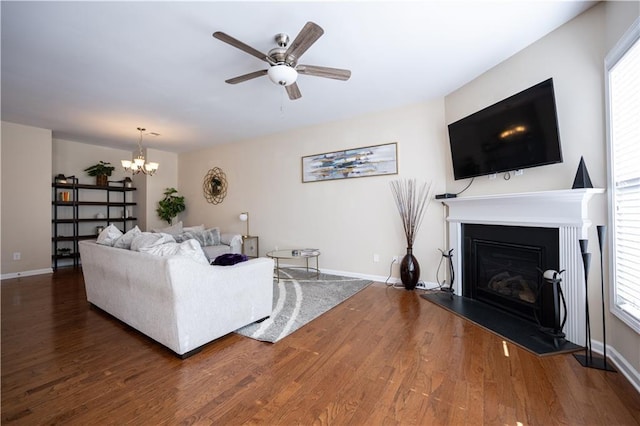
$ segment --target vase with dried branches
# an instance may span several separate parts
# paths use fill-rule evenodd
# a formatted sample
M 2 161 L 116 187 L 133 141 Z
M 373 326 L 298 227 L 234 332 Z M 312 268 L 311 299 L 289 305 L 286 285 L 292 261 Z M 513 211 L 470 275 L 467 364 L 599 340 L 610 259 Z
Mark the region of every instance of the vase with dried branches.
M 418 184 L 415 179 L 403 179 L 391 181 L 391 188 L 402 222 L 407 244 L 407 252 L 400 264 L 400 270 L 401 280 L 406 290 L 413 290 L 416 286 L 419 280 L 420 274 L 420 268 L 418 263 L 412 252 L 415 239 L 425 213 L 432 197 L 432 184 L 429 182 Z

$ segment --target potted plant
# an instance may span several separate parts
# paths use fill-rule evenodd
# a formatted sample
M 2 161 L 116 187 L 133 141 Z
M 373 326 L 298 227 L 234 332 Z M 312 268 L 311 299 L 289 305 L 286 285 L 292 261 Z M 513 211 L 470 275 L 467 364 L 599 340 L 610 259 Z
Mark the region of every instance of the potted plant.
M 174 188 L 166 188 L 163 199 L 158 202 L 158 207 L 156 211 L 159 217 L 171 225 L 174 218 L 181 212 L 185 210 L 185 206 L 184 197 L 176 195 L 178 191 Z
M 83 170 L 90 176 L 96 176 L 96 185 L 101 186 L 108 186 L 108 178 L 116 168 L 108 162 L 99 161 L 99 163 L 89 167 Z

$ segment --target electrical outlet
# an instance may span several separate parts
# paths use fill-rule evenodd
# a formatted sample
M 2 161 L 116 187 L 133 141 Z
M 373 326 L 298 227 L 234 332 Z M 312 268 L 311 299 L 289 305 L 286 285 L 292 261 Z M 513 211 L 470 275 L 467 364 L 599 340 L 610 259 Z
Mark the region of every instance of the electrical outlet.
M 14 252 L 13 255 L 13 260 L 21 260 L 21 253 L 19 252 Z
M 515 176 L 519 176 L 523 175 L 524 171 L 523 169 L 520 169 L 515 171 Z
M 415 288 L 418 289 L 426 290 L 427 289 L 426 284 L 425 282 L 421 281 L 417 283 Z
M 379 254 L 374 254 L 373 257 L 373 262 L 377 262 L 376 263 L 380 261 L 380 259 Z

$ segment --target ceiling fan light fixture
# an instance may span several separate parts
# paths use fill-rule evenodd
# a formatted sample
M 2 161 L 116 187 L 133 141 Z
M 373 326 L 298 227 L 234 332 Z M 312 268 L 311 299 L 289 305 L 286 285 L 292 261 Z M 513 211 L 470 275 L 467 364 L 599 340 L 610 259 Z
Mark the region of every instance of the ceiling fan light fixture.
M 268 76 L 271 81 L 276 84 L 283 86 L 288 86 L 295 83 L 297 79 L 298 74 L 296 70 L 291 66 L 279 64 L 281 65 L 272 65 L 268 70 Z

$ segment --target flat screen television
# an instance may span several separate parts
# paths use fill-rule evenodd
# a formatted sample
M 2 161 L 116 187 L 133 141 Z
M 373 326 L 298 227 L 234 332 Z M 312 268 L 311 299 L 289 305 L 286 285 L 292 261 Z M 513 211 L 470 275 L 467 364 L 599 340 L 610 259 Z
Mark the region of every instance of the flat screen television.
M 563 162 L 557 120 L 553 83 L 553 79 L 549 79 L 453 123 L 448 126 L 454 175 L 455 180 Z

